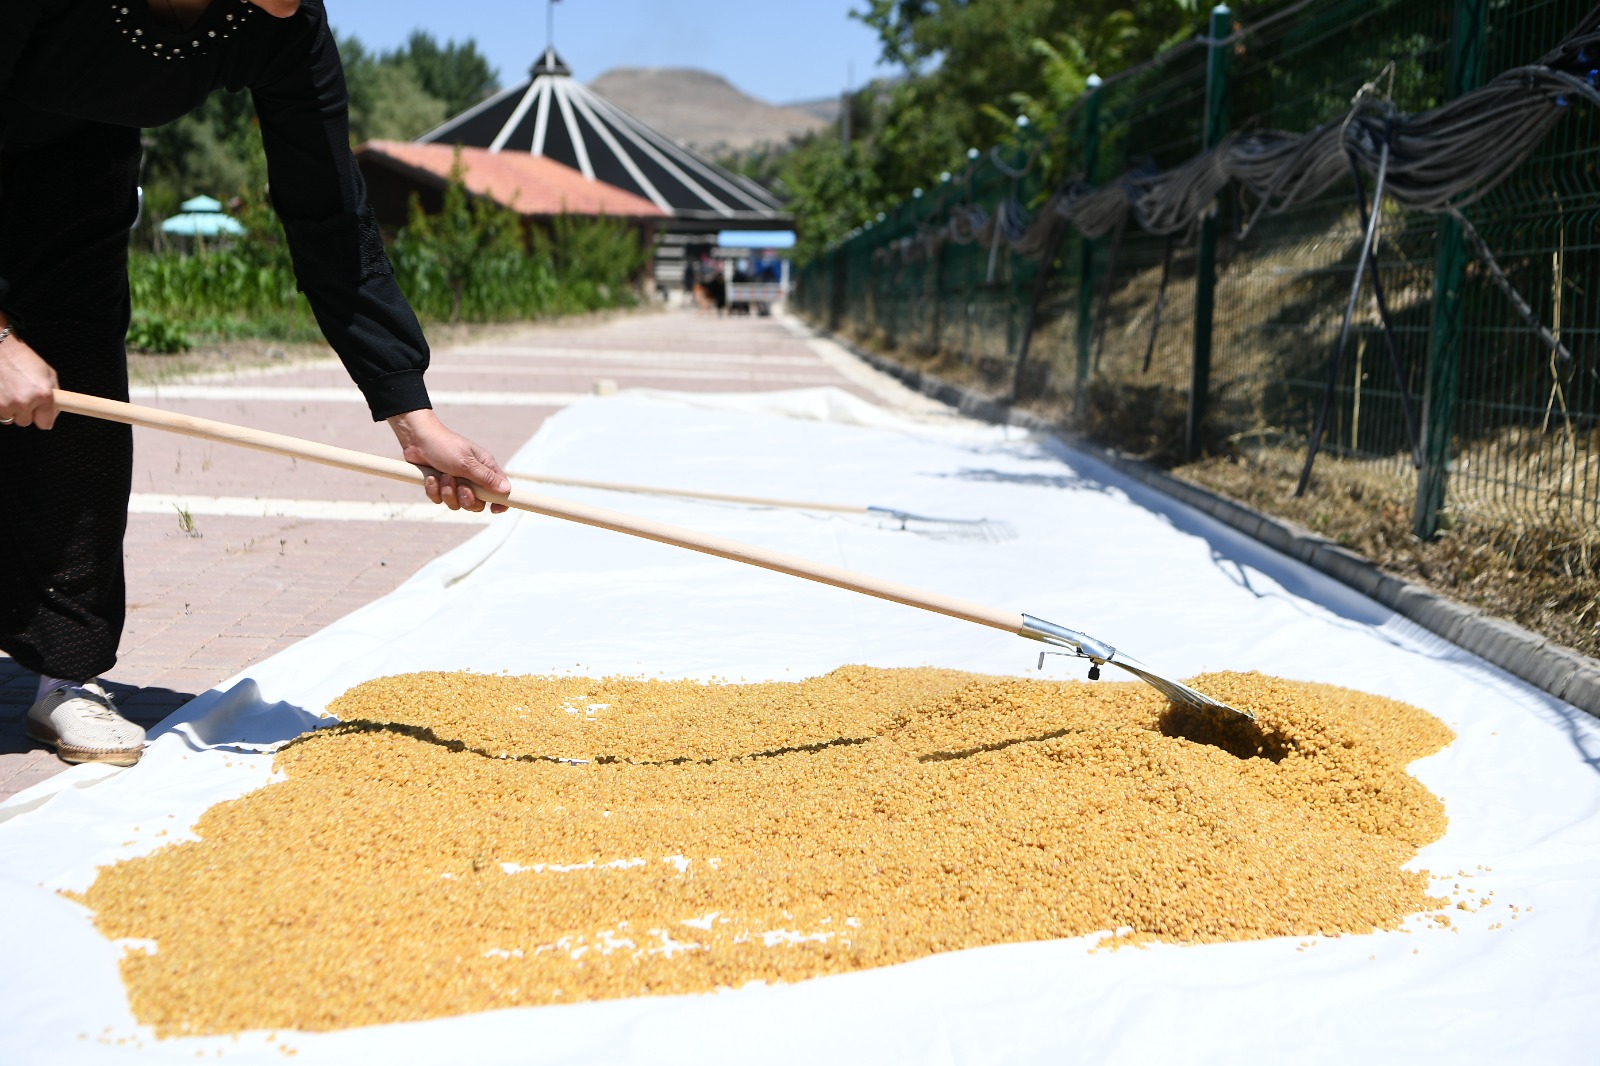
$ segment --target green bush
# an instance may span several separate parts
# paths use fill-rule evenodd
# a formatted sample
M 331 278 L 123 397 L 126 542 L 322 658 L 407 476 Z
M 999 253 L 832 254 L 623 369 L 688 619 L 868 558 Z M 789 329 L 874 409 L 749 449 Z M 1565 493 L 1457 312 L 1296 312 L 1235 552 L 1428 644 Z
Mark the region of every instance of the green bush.
M 127 345 L 130 349 L 143 352 L 161 354 L 173 354 L 188 351 L 191 346 L 190 338 L 180 325 L 159 313 L 141 311 L 133 315 L 127 337 Z
M 129 263 L 130 293 L 136 314 L 154 315 L 180 322 L 191 333 L 237 337 L 259 336 L 282 340 L 304 340 L 319 336 L 308 304 L 297 289 L 286 239 L 266 194 L 267 170 L 259 136 L 252 127 L 242 164 L 248 177 L 239 189 L 235 215 L 246 228 L 245 236 L 214 243 L 196 241 L 190 250 L 132 250 Z
M 219 250 L 198 249 L 190 255 L 178 252 L 134 253 L 130 256 L 130 292 L 137 314 L 181 321 L 194 331 L 240 335 L 275 335 L 286 326 L 299 333 L 313 324 L 310 309 L 299 292 L 285 252 L 283 263 L 274 263 L 249 238 Z
M 624 220 L 558 215 L 546 228 L 536 224 L 528 228 L 515 212 L 492 201 L 469 196 L 462 181 L 459 157 L 438 214 L 426 214 L 414 197 L 407 226 L 400 231 L 391 250 L 399 283 L 419 313 L 426 318 L 453 321 L 514 320 L 632 305 L 636 298 L 636 281 L 654 252 Z

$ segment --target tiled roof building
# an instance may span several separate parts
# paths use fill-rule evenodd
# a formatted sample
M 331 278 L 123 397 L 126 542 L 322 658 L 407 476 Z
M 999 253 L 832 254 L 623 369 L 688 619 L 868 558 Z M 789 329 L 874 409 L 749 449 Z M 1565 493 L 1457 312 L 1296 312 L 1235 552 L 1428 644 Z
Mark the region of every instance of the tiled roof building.
M 563 214 L 598 215 L 653 222 L 666 218 L 666 212 L 649 201 L 620 188 L 590 178 L 553 159 L 517 152 L 492 152 L 483 148 L 461 147 L 459 156 L 463 183 L 470 194 L 489 198 L 531 220 Z M 357 149 L 357 157 L 369 189 L 369 196 L 381 222 L 393 227 L 404 223 L 413 191 L 420 196 L 425 210 L 436 210 L 457 161 L 457 149 L 450 144 L 383 141 L 371 141 Z

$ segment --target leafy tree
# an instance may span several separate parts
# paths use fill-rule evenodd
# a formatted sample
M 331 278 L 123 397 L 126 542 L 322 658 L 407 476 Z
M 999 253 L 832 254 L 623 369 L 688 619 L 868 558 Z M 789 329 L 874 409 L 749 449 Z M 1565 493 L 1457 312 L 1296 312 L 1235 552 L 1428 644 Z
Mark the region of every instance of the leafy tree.
M 418 30 L 413 32 L 404 48 L 385 54 L 381 61 L 383 65 L 408 69 L 424 93 L 443 103 L 447 115 L 461 112 L 480 102 L 498 88 L 498 75 L 471 39 L 459 44 L 453 40 L 441 45 L 429 32 Z
M 551 219 L 548 226 L 527 226 L 514 210 L 466 192 L 458 157 L 439 212 L 429 215 L 414 198 L 409 222 L 397 236 L 392 251 L 398 280 L 415 308 L 426 317 L 479 321 L 515 319 L 630 305 L 637 297 L 637 283 L 653 253 L 633 226 L 620 219 L 563 215 Z
M 427 32 L 417 31 L 401 49 L 376 55 L 355 37 L 341 36 L 337 39 L 350 96 L 351 133 L 354 143 L 376 138 L 409 140 L 479 101 L 496 88 L 496 75 L 473 41 L 439 43 Z M 249 93 L 215 92 L 196 111 L 164 127 L 147 131 L 144 176 L 147 212 L 142 238 L 146 244 L 159 244 L 157 224 L 177 211 L 180 202 L 201 192 L 228 201 L 250 180 L 250 140 L 259 139 Z
M 551 219 L 550 228 L 533 230 L 533 245 L 536 253 L 548 259 L 565 289 L 574 291 L 583 304 L 590 306 L 612 305 L 637 282 L 654 256 L 654 248 L 640 240 L 638 231 L 623 220 L 601 216 L 578 216 L 564 213 Z
M 170 124 L 145 132 L 146 149 L 142 180 L 146 194 L 146 240 L 160 219 L 171 217 L 183 200 L 203 193 L 224 201 L 236 194 L 249 177 L 249 139 L 255 135 L 253 110 L 247 93 L 216 92 L 212 94 L 198 110 Z
M 358 142 L 367 139 L 410 139 L 428 130 L 450 116 L 479 102 L 497 87 L 496 74 L 473 42 L 439 44 L 429 33 L 415 31 L 404 47 L 379 55 L 371 52 L 354 37 L 340 37 L 339 46 L 351 100 L 352 138 Z
M 339 45 L 350 102 L 351 139 L 357 143 L 371 139 L 411 139 L 440 123 L 450 113 L 445 102 L 428 92 L 411 66 L 393 53 L 381 56 L 371 53 L 354 37 L 341 37 Z
M 392 64 L 376 63 L 359 73 L 351 91 L 351 139 L 358 143 L 371 139 L 409 140 L 440 124 L 450 114 L 444 102 L 427 93 L 408 67 Z
M 796 217 L 798 234 L 796 256 L 803 262 L 823 250 L 828 244 L 880 209 L 883 199 L 876 174 L 868 164 L 859 144 L 842 145 L 838 137 L 822 134 L 809 140 L 790 155 L 783 169 L 783 184 L 789 195 L 788 206 Z
M 885 59 L 903 64 L 914 74 L 895 89 L 877 137 L 874 164 L 886 189 L 899 197 L 943 169 L 954 169 L 968 146 L 985 148 L 1010 135 L 1017 114 L 1026 114 L 1035 125 L 1045 122 L 1077 98 L 1089 73 L 1112 74 L 1153 55 L 1196 29 L 1196 0 L 870 0 L 858 17 L 878 33 Z
M 463 182 L 464 171 L 459 146 L 439 213 L 427 214 L 413 193 L 408 223 L 396 239 L 395 254 L 409 273 L 422 277 L 427 271 L 440 278 L 450 294 L 449 322 L 457 322 L 461 317 L 465 295 L 477 269 L 492 259 L 523 255 L 524 247 L 520 219 L 514 212 L 485 197 L 470 197 Z

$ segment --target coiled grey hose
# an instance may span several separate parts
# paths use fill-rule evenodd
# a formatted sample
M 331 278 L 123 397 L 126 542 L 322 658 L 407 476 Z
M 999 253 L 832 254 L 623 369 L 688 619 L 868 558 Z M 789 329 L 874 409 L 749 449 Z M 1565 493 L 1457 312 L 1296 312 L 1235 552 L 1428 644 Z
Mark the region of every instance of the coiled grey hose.
M 1146 232 L 1161 235 L 1190 232 L 1228 184 L 1235 181 L 1257 202 L 1244 229 L 1246 233 L 1266 214 L 1278 214 L 1318 198 L 1344 177 L 1351 157 L 1369 174 L 1378 171 L 1380 145 L 1387 145 L 1389 157 L 1385 195 L 1405 210 L 1437 214 L 1456 212 L 1484 198 L 1522 164 L 1566 113 L 1574 96 L 1600 107 L 1600 87 L 1571 70 L 1590 71 L 1590 54 L 1600 57 L 1600 5 L 1558 46 L 1535 63 L 1505 71 L 1480 88 L 1427 111 L 1408 115 L 1385 101 L 1359 98 L 1348 112 L 1303 134 L 1266 130 L 1231 134 L 1214 148 L 1162 173 L 1146 164 L 1097 189 L 1080 178 L 1065 182 L 1031 219 L 1020 203 L 1009 197 L 991 213 L 974 203 L 954 207 L 940 229 L 954 243 L 992 242 L 998 225 L 1000 239 L 1018 254 L 1039 255 L 1049 244 L 1049 230 L 1065 222 L 1093 240 L 1113 232 L 1128 213 Z

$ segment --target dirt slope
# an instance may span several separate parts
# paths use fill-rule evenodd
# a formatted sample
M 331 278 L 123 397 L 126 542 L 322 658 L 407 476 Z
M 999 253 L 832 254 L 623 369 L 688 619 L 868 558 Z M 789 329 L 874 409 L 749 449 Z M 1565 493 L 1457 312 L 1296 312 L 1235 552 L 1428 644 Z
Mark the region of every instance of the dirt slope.
M 622 68 L 613 68 L 591 82 L 591 87 L 610 101 L 667 134 L 703 152 L 739 151 L 767 143 L 781 144 L 827 126 L 826 120 L 805 111 L 775 106 L 745 94 L 722 77 L 701 70 L 681 68 Z

